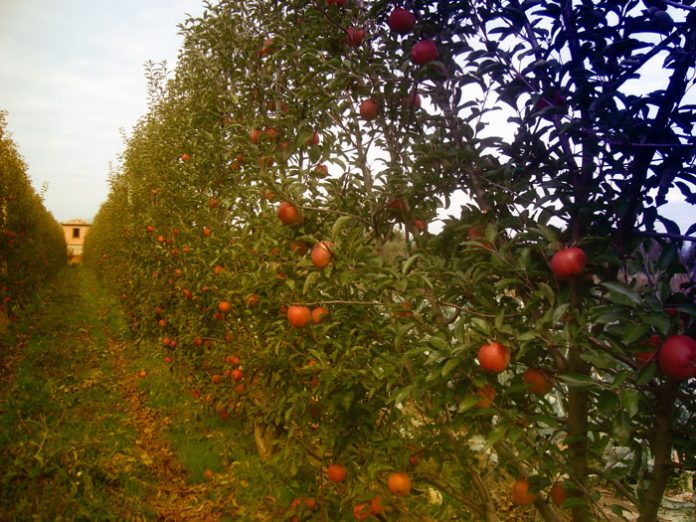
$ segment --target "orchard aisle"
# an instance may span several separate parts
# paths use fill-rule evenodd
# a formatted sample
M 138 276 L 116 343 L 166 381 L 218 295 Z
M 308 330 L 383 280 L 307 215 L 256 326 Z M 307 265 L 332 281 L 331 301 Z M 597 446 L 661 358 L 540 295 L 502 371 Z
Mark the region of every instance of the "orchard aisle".
M 171 412 L 147 404 L 153 394 L 143 383 L 150 375 L 137 369 L 145 361 L 134 359 L 134 352 L 123 339 L 124 326 L 118 308 L 107 294 L 99 288 L 92 274 L 82 268 L 65 269 L 42 299 L 31 322 L 17 340 L 21 349 L 16 351 L 0 383 L 0 520 L 24 520 L 37 516 L 41 519 L 216 520 L 239 511 L 230 493 L 232 484 L 223 480 L 206 481 L 186 471 L 172 449 L 167 427 L 171 422 Z M 160 391 L 163 396 L 176 394 L 175 383 Z M 2 353 L 10 353 L 10 347 L 4 347 Z
M 159 345 L 129 341 L 119 304 L 97 284 L 92 273 L 80 267 L 66 268 L 36 301 L 36 308 L 26 323 L 18 326 L 15 342 L 0 346 L 0 520 L 63 520 L 260 521 L 291 520 L 294 513 L 291 507 L 297 486 L 271 464 L 260 465 L 252 435 L 243 429 L 232 414 L 215 411 L 212 398 L 192 398 L 194 383 L 178 379 L 170 366 L 178 363 L 176 351 L 165 354 Z M 659 520 L 686 522 L 693 521 L 693 503 L 667 503 Z M 269 496 L 267 492 L 286 490 L 279 498 Z M 323 512 L 312 516 L 330 521 Z M 391 520 L 410 521 L 408 516 Z M 532 520 L 522 516 L 513 520 Z

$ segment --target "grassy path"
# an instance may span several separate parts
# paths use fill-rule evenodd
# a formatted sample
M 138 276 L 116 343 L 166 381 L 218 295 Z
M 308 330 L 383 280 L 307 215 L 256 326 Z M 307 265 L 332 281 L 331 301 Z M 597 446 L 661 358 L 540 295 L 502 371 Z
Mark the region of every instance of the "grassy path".
M 1 347 L 0 408 L 0 520 L 273 520 L 271 513 L 252 515 L 237 504 L 235 492 L 244 495 L 246 468 L 255 464 L 225 452 L 224 441 L 235 427 L 219 425 L 219 420 L 202 415 L 201 405 L 187 403 L 191 399 L 152 352 L 139 354 L 125 339 L 125 325 L 114 301 L 99 288 L 91 274 L 82 268 L 68 268 L 39 301 L 31 321 L 19 327 L 20 334 Z

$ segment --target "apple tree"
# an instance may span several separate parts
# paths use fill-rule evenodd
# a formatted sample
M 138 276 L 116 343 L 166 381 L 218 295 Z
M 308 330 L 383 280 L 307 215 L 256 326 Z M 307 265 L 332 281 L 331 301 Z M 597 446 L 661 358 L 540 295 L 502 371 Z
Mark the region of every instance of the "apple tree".
M 108 202 L 101 209 L 86 245 L 86 256 L 126 302 L 134 329 L 176 355 L 178 371 L 219 416 L 237 415 L 254 433 L 261 458 L 281 470 L 296 498 L 318 498 L 318 504 L 289 506 L 288 516 L 327 519 L 397 516 L 503 520 L 515 506 L 533 506 L 545 520 L 561 520 L 561 509 L 578 521 L 605 517 L 598 490 L 611 490 L 633 504 L 643 521 L 655 519 L 677 450 L 680 466 L 693 467 L 694 293 L 678 254 L 694 230 L 681 231 L 662 211 L 670 196 L 693 200 L 693 108 L 686 98 L 694 73 L 694 13 L 691 5 L 672 2 L 427 2 L 253 1 L 243 4 L 224 0 L 182 26 L 186 39 L 174 77 L 151 67 L 151 108 L 132 132 Z
M 21 310 L 37 289 L 50 280 L 67 261 L 67 251 L 62 228 L 45 208 L 41 197 L 34 189 L 27 174 L 27 168 L 15 144 L 7 130 L 7 114 L 0 110 L 0 333 L 4 333 L 7 327 L 7 321 L 17 319 L 21 314 Z

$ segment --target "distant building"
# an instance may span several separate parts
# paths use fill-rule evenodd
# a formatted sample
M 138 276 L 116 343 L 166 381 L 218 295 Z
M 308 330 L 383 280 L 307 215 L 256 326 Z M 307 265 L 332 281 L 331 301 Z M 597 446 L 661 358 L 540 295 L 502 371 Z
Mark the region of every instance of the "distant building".
M 76 219 L 61 223 L 62 224 L 64 231 L 67 246 L 69 262 L 72 264 L 81 262 L 84 240 L 91 226 L 91 224 L 83 220 Z

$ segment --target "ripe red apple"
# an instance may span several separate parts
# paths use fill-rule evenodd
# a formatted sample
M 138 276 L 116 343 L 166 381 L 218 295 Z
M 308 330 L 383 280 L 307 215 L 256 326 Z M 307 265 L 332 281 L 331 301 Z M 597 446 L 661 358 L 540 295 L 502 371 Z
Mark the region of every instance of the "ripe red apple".
M 685 380 L 696 376 L 696 341 L 690 337 L 683 335 L 674 335 L 667 338 L 663 343 L 658 353 L 658 364 L 663 373 L 669 377 L 676 380 Z
M 327 319 L 329 315 L 329 311 L 324 307 L 320 306 L 315 308 L 311 312 L 311 319 L 313 324 L 318 324 L 322 323 L 326 319 Z
M 411 32 L 415 24 L 416 20 L 414 14 L 407 10 L 399 7 L 396 7 L 391 13 L 388 18 L 388 25 L 390 29 L 398 34 L 407 34 Z
M 297 209 L 291 202 L 283 201 L 279 206 L 277 212 L 278 217 L 284 225 L 292 225 L 300 223 L 301 219 L 299 213 Z
M 658 353 L 655 351 L 643 351 L 635 353 L 635 358 L 636 362 L 639 366 L 643 366 L 647 364 L 653 360 Z
M 258 143 L 260 139 L 264 132 L 259 129 L 253 128 L 250 132 L 250 139 L 252 143 Z
M 523 380 L 526 385 L 527 383 L 528 390 L 533 394 L 541 396 L 545 395 L 553 388 L 553 384 L 549 377 L 543 372 L 534 368 L 528 368 L 523 375 Z
M 418 219 L 414 219 L 413 222 L 413 226 L 417 231 L 421 232 L 425 232 L 427 229 L 427 224 L 422 220 Z
M 364 521 L 368 519 L 371 515 L 371 511 L 369 503 L 359 503 L 354 505 L 352 510 L 354 519 L 358 521 Z
M 486 371 L 496 373 L 504 371 L 509 364 L 511 358 L 509 350 L 505 346 L 498 342 L 492 342 L 481 346 L 478 353 L 478 360 L 481 366 Z
M 557 482 L 552 485 L 550 492 L 550 496 L 554 504 L 558 507 L 560 507 L 562 503 L 566 500 L 566 493 L 563 482 Z
M 558 251 L 553 256 L 550 262 L 551 270 L 555 277 L 560 279 L 569 278 L 580 275 L 584 272 L 586 261 L 586 256 L 583 250 L 578 247 L 569 247 Z
M 359 46 L 362 42 L 365 36 L 365 30 L 361 28 L 354 27 L 350 27 L 346 29 L 345 42 L 349 47 L 355 47 Z
M 299 328 L 306 326 L 310 321 L 311 317 L 311 313 L 308 307 L 297 305 L 290 305 L 287 310 L 287 318 L 290 325 L 294 327 Z
M 314 245 L 310 254 L 313 265 L 318 268 L 321 269 L 325 268 L 331 261 L 333 255 L 331 250 L 332 244 L 328 241 L 320 241 Z
M 391 474 L 388 478 L 387 483 L 388 488 L 391 493 L 398 496 L 405 496 L 409 495 L 412 485 L 412 481 L 408 474 L 401 472 L 396 472 Z
M 360 116 L 364 119 L 370 121 L 376 119 L 380 111 L 379 106 L 375 101 L 371 99 L 367 99 L 362 102 L 359 109 Z
M 477 390 L 477 395 L 482 398 L 474 405 L 478 408 L 489 408 L 491 405 L 497 394 L 495 388 L 489 384 L 486 384 Z
M 421 106 L 421 98 L 417 91 L 414 90 L 406 96 L 402 98 L 401 103 L 403 108 L 418 110 Z
M 346 468 L 339 464 L 334 464 L 329 465 L 326 470 L 327 475 L 329 479 L 333 482 L 338 483 L 342 482 L 347 476 L 347 472 Z
M 424 39 L 414 44 L 411 50 L 411 57 L 413 62 L 418 65 L 423 65 L 437 58 L 438 54 L 438 50 L 434 41 L 428 39 Z
M 512 500 L 514 504 L 521 505 L 528 505 L 533 503 L 537 499 L 537 494 L 529 491 L 529 484 L 525 479 L 520 479 L 515 481 L 512 487 Z
M 379 496 L 374 496 L 370 501 L 371 514 L 374 515 L 383 514 L 384 512 L 384 508 L 381 503 L 381 497 Z

